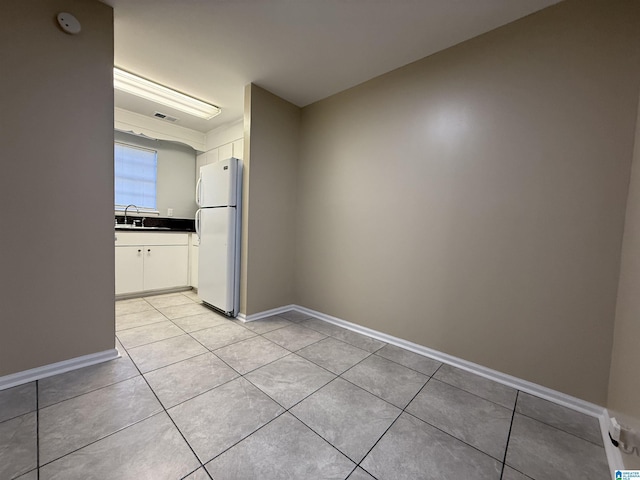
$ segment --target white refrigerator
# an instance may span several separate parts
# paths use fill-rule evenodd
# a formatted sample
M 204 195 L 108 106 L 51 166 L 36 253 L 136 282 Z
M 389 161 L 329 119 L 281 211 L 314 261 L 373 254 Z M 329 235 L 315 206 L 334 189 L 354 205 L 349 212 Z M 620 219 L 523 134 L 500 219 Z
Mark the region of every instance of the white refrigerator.
M 242 164 L 236 157 L 201 166 L 196 188 L 196 202 L 199 207 L 196 213 L 195 222 L 196 232 L 199 238 L 198 281 L 198 296 L 209 306 L 231 317 L 237 316 L 239 312 L 240 237 L 241 217 Z

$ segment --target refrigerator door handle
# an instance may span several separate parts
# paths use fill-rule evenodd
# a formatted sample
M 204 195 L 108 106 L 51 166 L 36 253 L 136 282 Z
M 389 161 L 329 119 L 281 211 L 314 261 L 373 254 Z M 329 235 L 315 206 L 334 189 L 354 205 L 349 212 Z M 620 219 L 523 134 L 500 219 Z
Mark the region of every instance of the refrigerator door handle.
M 201 203 L 201 186 L 202 176 L 199 176 L 197 181 L 196 188 L 196 200 L 195 198 L 196 203 L 199 207 L 202 206 Z
M 200 221 L 201 213 L 201 209 L 199 209 L 196 211 L 195 218 L 195 228 L 199 241 L 201 237 Z

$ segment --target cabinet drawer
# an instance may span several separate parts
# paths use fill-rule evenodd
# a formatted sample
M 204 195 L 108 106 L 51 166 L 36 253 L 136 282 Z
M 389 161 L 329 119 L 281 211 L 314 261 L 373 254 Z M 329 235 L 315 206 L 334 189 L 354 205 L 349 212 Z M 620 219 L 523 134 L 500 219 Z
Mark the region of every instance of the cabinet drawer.
M 127 232 L 115 231 L 115 246 L 127 246 L 150 245 L 188 245 L 189 241 L 189 233 L 175 232 L 165 232 L 161 233 L 155 232 Z

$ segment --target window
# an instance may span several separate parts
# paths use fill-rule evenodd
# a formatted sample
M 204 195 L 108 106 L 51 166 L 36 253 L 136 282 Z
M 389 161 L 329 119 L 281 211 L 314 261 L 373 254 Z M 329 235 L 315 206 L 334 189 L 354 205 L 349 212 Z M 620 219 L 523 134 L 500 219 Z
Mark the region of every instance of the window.
M 115 143 L 114 155 L 115 175 L 115 210 L 122 210 L 129 204 L 135 205 L 141 210 L 156 211 L 157 152 L 153 150 L 138 147 L 119 143 Z

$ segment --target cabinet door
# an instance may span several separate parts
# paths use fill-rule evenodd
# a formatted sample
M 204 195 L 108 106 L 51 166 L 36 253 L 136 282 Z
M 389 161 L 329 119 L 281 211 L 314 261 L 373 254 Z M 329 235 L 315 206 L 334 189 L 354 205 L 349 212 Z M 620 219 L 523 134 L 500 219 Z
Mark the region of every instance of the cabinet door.
M 189 261 L 190 265 L 190 286 L 195 287 L 193 288 L 198 288 L 198 263 L 199 245 L 192 245 L 190 251 L 190 257 Z
M 225 160 L 233 156 L 233 148 L 232 143 L 228 143 L 219 147 L 219 156 L 218 160 L 221 161 L 221 160 Z
M 208 154 L 209 153 L 205 152 L 196 156 L 196 170 L 195 174 L 196 180 L 196 182 L 199 176 L 200 167 L 204 165 L 208 164 Z
M 143 282 L 143 247 L 139 246 L 115 246 L 115 294 L 121 294 L 139 292 L 143 291 L 144 287 Z
M 243 153 L 243 147 L 244 143 L 243 139 L 240 139 L 233 142 L 233 155 L 234 157 L 239 159 L 243 159 L 244 154 Z
M 173 245 L 169 246 L 144 246 L 144 290 L 153 290 L 177 287 L 184 287 L 188 286 L 188 245 Z

